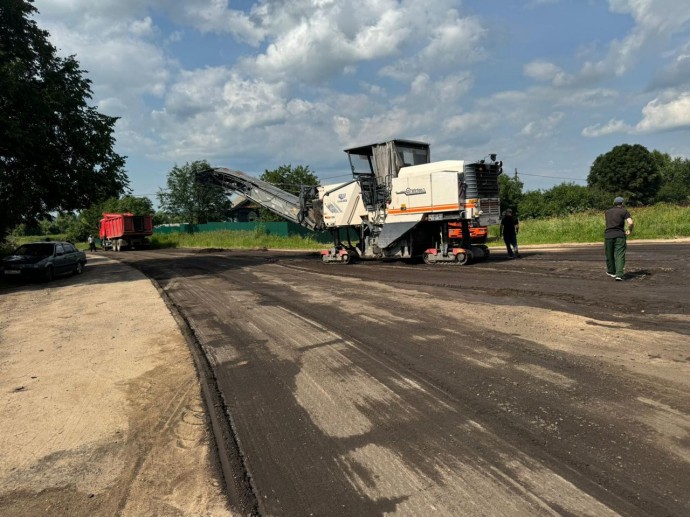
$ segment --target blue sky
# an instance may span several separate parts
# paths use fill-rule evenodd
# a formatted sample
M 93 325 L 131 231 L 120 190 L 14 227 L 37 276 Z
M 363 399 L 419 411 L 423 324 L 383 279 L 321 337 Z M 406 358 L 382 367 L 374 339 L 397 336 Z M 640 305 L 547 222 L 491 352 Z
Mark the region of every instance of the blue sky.
M 496 152 L 509 174 L 517 168 L 526 190 L 545 189 L 564 181 L 584 184 L 594 158 L 621 143 L 637 144 L 690 159 L 690 9 L 686 0 L 397 0 L 36 0 L 37 20 L 62 55 L 74 54 L 93 82 L 93 103 L 104 113 L 120 117 L 116 127 L 117 151 L 125 156 L 133 194 L 154 198 L 174 165 L 200 159 L 255 175 L 284 164 L 307 165 L 327 184 L 349 178 L 344 148 L 396 138 L 422 140 L 431 143 L 432 159 L 477 159 Z

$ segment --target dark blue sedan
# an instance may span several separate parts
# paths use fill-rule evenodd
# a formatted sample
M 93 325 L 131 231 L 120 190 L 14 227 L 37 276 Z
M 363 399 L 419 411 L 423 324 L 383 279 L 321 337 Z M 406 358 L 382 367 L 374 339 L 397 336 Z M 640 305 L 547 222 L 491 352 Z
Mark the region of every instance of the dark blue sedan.
M 9 256 L 3 258 L 1 267 L 4 278 L 29 278 L 50 281 L 56 276 L 68 274 L 81 274 L 87 261 L 85 253 L 79 250 L 70 242 L 47 241 L 45 242 L 34 242 L 21 245 Z

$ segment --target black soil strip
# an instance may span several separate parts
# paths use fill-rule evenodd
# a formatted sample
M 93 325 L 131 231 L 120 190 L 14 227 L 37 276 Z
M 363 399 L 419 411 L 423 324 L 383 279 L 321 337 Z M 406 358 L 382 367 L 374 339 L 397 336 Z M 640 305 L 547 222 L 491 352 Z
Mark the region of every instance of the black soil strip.
M 162 297 L 179 326 L 187 342 L 195 364 L 200 384 L 206 412 L 210 420 L 215 452 L 214 459 L 222 474 L 229 505 L 241 514 L 247 516 L 261 516 L 255 491 L 240 448 L 232 418 L 223 401 L 213 369 L 202 349 L 193 327 L 178 307 L 155 280 L 148 277 Z M 136 264 L 129 264 L 136 267 Z

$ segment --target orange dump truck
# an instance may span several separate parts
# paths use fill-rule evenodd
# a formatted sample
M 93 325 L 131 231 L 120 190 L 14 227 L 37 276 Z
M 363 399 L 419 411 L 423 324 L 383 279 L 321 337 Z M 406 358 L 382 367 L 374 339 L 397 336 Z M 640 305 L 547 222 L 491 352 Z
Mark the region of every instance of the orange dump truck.
M 103 217 L 99 223 L 99 235 L 103 249 L 107 250 L 120 251 L 127 249 L 140 249 L 149 247 L 149 242 L 148 237 L 152 235 L 153 231 L 153 223 L 151 215 L 136 216 L 131 213 L 102 213 Z

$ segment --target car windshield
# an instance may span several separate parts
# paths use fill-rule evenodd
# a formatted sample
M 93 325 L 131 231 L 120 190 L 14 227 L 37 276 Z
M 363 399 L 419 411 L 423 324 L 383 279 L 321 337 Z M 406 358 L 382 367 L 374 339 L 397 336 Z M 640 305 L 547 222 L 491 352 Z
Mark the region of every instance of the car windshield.
M 26 244 L 21 246 L 15 250 L 15 255 L 34 256 L 49 256 L 53 254 L 54 244 L 50 243 L 38 243 L 34 244 Z

